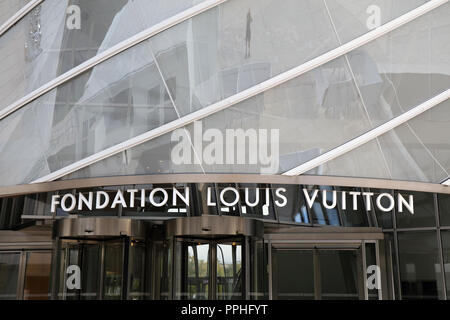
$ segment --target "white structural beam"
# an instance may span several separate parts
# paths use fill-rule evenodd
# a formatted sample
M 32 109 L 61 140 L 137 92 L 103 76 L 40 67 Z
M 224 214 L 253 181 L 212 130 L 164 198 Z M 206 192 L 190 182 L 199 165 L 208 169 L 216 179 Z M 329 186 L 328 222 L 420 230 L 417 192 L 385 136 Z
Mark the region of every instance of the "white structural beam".
M 398 126 L 403 124 L 426 111 L 445 101 L 450 98 L 450 89 L 447 90 L 408 111 L 377 127 L 321 155 L 303 164 L 282 174 L 285 175 L 299 175 L 309 171 L 323 164 L 359 147 L 364 144 L 397 127 Z
M 106 50 L 66 72 L 47 83 L 8 106 L 0 110 L 0 120 L 6 117 L 10 114 L 25 106 L 46 93 L 70 80 L 101 63 L 122 52 L 173 26 L 183 22 L 228 0 L 206 0 L 159 23 L 129 38 Z
M 450 178 L 448 179 L 442 183 L 443 185 L 450 186 Z
M 0 26 L 0 37 L 14 25 L 26 15 L 43 1 L 44 0 L 32 0 L 23 7 L 4 23 Z
M 305 63 L 276 76 L 227 98 L 154 129 L 99 152 L 53 172 L 32 182 L 37 183 L 51 181 L 55 180 L 104 159 L 170 132 L 211 115 L 268 90 L 301 75 L 364 45 L 382 36 L 448 2 L 450 0 L 432 0 L 421 6 L 377 28 L 345 44 L 323 54 Z

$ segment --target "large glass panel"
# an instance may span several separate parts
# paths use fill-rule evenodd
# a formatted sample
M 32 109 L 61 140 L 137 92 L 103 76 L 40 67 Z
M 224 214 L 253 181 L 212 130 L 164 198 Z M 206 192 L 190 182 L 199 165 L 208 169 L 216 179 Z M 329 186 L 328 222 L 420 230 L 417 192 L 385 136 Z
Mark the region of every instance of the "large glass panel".
M 0 38 L 0 59 L 2 63 L 0 67 L 0 110 L 70 69 L 77 66 L 101 52 L 149 27 L 154 25 L 202 1 L 203 0 L 180 0 L 174 1 L 154 0 L 45 0 Z M 0 2 L 8 7 L 5 12 L 0 5 L 0 24 L 4 11 L 6 15 L 25 0 L 9 0 Z M 10 9 L 7 4 L 14 2 Z
M 443 226 L 449 226 L 450 224 L 450 194 L 439 194 L 437 195 L 438 199 L 438 204 L 440 220 L 440 225 Z
M 450 55 L 450 49 L 446 41 L 450 28 L 450 22 L 448 18 L 450 14 L 450 4 L 447 3 L 387 34 L 351 52 L 347 56 L 371 121 L 373 125 L 378 125 L 393 117 L 398 115 L 442 92 L 450 87 L 450 70 L 448 62 Z
M 216 286 L 217 292 L 217 299 L 222 300 L 226 300 L 243 299 L 243 282 L 242 253 L 242 244 L 235 242 L 229 244 L 225 243 L 217 244 L 217 282 Z
M 436 218 L 434 202 L 434 198 L 432 193 L 422 192 L 400 191 L 395 193 L 395 199 L 397 199 L 399 192 L 406 199 L 408 199 L 408 195 L 412 195 L 414 200 L 414 214 L 411 214 L 407 209 L 403 208 L 403 212 L 396 212 L 397 224 L 397 228 L 406 228 L 423 227 L 427 227 L 436 226 Z
M 3 24 L 15 14 L 31 0 L 3 0 L 1 1 L 0 2 L 0 26 Z
M 337 199 L 332 200 L 333 188 L 329 186 L 307 186 L 307 191 L 308 196 L 312 201 L 312 205 L 310 208 L 312 221 L 314 224 L 325 225 L 340 226 L 341 222 L 337 203 Z M 316 197 L 313 196 L 316 192 Z M 324 203 L 325 204 L 329 207 L 325 207 Z
M 143 43 L 109 60 L 69 82 L 51 91 L 0 122 L 0 134 L 6 138 L 0 142 L 0 151 L 3 155 L 0 160 L 0 170 L 1 184 L 5 185 L 25 183 L 66 166 L 84 158 L 177 118 L 175 110 L 155 66 L 153 59 L 148 52 L 148 43 Z M 127 62 L 127 68 L 117 67 L 124 64 L 122 58 Z M 12 170 L 6 170 L 10 165 Z
M 210 253 L 210 245 L 207 243 L 189 243 L 177 243 L 177 268 L 176 272 L 177 282 L 177 291 L 175 297 L 177 299 L 188 300 L 204 300 L 209 298 L 210 284 L 210 261 L 209 257 Z
M 303 193 L 303 186 L 297 185 L 290 185 L 286 188 L 287 192 L 285 193 L 287 200 L 287 204 L 283 207 L 275 207 L 279 221 L 282 222 L 291 222 L 308 224 L 311 223 L 309 216 L 308 210 L 306 204 Z M 273 188 L 277 188 L 282 186 L 276 185 L 272 185 Z M 283 187 L 286 187 L 285 184 Z
M 388 22 L 401 15 L 406 13 L 427 2 L 426 0 L 404 0 L 400 1 L 390 0 L 324 0 L 327 5 L 338 35 L 342 43 L 344 43 L 364 34 L 377 27 Z
M 264 241 L 259 239 L 254 238 L 250 240 L 250 250 L 249 254 L 250 268 L 250 283 L 249 298 L 252 300 L 268 300 L 268 269 L 267 260 L 267 246 Z
M 437 242 L 436 232 L 400 232 L 398 237 L 399 263 L 401 286 L 402 299 L 443 299 L 443 287 Z
M 450 145 L 447 138 L 450 121 L 450 99 L 416 117 L 412 120 L 345 154 L 320 166 L 317 171 L 325 175 L 348 176 L 379 178 L 428 182 L 439 183 L 450 175 Z M 312 171 L 308 174 L 318 174 Z
M 165 242 L 155 242 L 155 262 L 154 269 L 149 269 L 154 271 L 153 276 L 154 274 L 154 298 L 158 300 L 165 300 L 172 299 L 172 259 L 173 253 L 172 241 Z
M 356 250 L 318 250 L 320 271 L 321 300 L 359 300 L 359 294 L 358 273 L 359 275 L 357 268 L 362 266 L 356 262 L 358 256 Z
M 393 210 L 387 212 L 380 210 L 376 204 L 375 200 L 374 200 L 372 204 L 372 207 L 375 212 L 377 221 L 378 222 L 378 226 L 384 229 L 392 229 L 393 227 Z M 392 190 L 380 189 L 371 189 L 370 191 L 374 193 L 373 198 L 373 199 L 376 199 L 381 193 L 385 193 L 392 194 Z M 380 201 L 381 206 L 384 208 L 389 208 L 390 205 L 389 200 L 387 197 L 382 197 Z
M 367 267 L 368 268 L 372 266 L 377 266 L 375 267 L 379 268 L 381 267 L 377 264 L 376 251 L 376 244 L 374 243 L 367 243 L 365 244 L 366 256 L 366 270 L 364 270 L 367 280 L 369 276 L 374 275 L 373 271 L 370 272 L 370 275 L 367 271 Z M 368 295 L 368 299 L 371 300 L 377 300 L 379 297 L 379 293 L 380 291 L 375 287 L 371 287 L 367 286 L 367 281 L 365 281 L 365 286 L 367 287 Z M 377 283 L 376 280 L 370 282 L 370 284 L 376 283 L 381 286 L 381 283 Z M 375 270 L 380 270 L 381 272 L 380 268 Z M 381 280 L 381 274 L 379 279 Z
M 136 241 L 132 239 L 130 246 L 128 272 L 128 299 L 135 300 L 141 300 L 146 298 L 146 293 L 145 276 L 146 278 L 145 269 L 146 256 L 145 253 L 145 245 L 141 242 Z
M 81 286 L 80 299 L 85 300 L 91 300 L 100 299 L 100 295 L 99 291 L 100 285 L 100 270 L 101 256 L 102 252 L 99 244 L 86 244 L 81 247 L 82 252 L 81 269 Z
M 118 242 L 116 243 L 112 242 L 110 243 L 105 243 L 105 255 L 104 259 L 105 263 L 103 273 L 104 278 L 103 281 L 103 299 L 110 300 L 118 300 L 122 298 L 123 278 L 124 246 L 122 242 Z
M 445 277 L 447 294 L 447 299 L 450 299 L 450 230 L 442 230 L 441 233 L 442 241 L 443 257 L 443 261 L 445 273 Z
M 273 268 L 272 272 L 273 290 L 273 299 L 308 300 L 313 300 L 315 296 L 314 283 L 313 250 L 294 250 L 272 249 L 272 260 Z
M 241 0 L 227 2 L 187 21 L 173 27 L 165 32 L 155 36 L 150 41 L 165 80 L 182 116 L 186 114 L 237 93 L 307 61 L 338 46 L 333 30 L 322 1 L 310 0 L 284 0 L 281 6 L 277 0 Z
M 171 137 L 169 133 L 149 141 L 130 149 L 100 161 L 66 176 L 62 178 L 63 180 L 87 177 L 115 176 L 120 175 L 150 174 L 179 173 L 202 173 L 202 167 L 196 163 L 180 165 L 172 163 L 171 152 L 176 145 L 176 142 L 171 141 Z
M 25 300 L 48 300 L 50 297 L 50 286 L 49 288 L 50 281 L 51 259 L 51 252 L 27 252 L 27 260 L 25 274 L 23 298 Z
M 13 300 L 17 298 L 18 278 L 20 257 L 20 253 L 14 253 L 0 252 L 0 300 Z

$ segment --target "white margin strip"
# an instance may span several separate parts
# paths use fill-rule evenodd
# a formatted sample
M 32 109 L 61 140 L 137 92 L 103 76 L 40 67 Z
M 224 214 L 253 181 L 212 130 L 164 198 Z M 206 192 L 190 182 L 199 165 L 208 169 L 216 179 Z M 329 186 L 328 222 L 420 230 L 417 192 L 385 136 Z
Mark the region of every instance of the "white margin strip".
M 365 133 L 311 160 L 306 162 L 303 164 L 282 174 L 291 176 L 303 174 L 308 171 L 355 149 L 406 122 L 450 98 L 450 89 L 447 90 L 408 111 Z
M 42 0 L 34 0 L 32 1 L 31 1 L 23 7 L 4 23 L 0 26 L 0 37 L 14 25 L 32 10 L 42 2 L 44 1 Z
M 225 99 L 154 129 L 106 149 L 53 172 L 30 183 L 36 183 L 52 181 L 116 154 L 131 148 L 167 133 L 213 114 L 279 85 L 320 66 L 349 52 L 407 23 L 448 2 L 450 0 L 431 0 L 425 4 L 381 26 L 343 45 L 317 57 L 301 65 L 287 71 L 261 83 Z
M 6 107 L 0 110 L 0 120 L 4 118 L 53 89 L 110 58 L 130 48 L 167 29 L 185 21 L 214 7 L 229 0 L 207 0 L 197 5 L 179 13 L 127 39 L 104 51 L 61 75 Z

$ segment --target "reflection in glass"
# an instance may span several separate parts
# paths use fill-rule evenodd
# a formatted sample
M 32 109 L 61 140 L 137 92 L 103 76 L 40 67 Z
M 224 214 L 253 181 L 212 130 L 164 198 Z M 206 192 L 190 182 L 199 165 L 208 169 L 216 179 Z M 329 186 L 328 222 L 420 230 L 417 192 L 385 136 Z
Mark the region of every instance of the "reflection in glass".
M 13 300 L 17 298 L 18 274 L 19 271 L 20 253 L 14 253 L 0 252 L 0 300 Z
M 436 226 L 436 218 L 434 202 L 434 196 L 432 193 L 422 192 L 402 191 L 398 191 L 406 199 L 408 199 L 408 195 L 413 195 L 414 201 L 414 214 L 411 214 L 408 210 L 404 208 L 402 213 L 396 211 L 397 223 L 397 228 L 427 227 Z M 395 199 L 397 199 L 398 192 L 395 193 Z
M 242 257 L 242 245 L 233 241 L 231 244 L 217 244 L 217 299 L 222 300 L 242 299 L 243 295 L 242 290 L 243 290 Z
M 23 299 L 26 300 L 45 300 L 49 299 L 50 295 L 50 286 L 49 288 L 50 281 L 51 259 L 51 252 L 27 252 L 27 261 L 26 265 L 24 286 Z
M 402 299 L 437 299 L 443 297 L 443 285 L 441 279 L 441 268 L 439 258 L 436 232 L 430 232 L 402 232 L 398 234 L 399 260 Z
M 145 251 L 145 246 L 142 242 L 138 242 L 132 239 L 129 250 L 128 280 L 128 299 L 135 300 L 141 300 L 146 298 L 145 269 L 146 256 Z
M 355 300 L 359 299 L 358 288 L 358 266 L 360 267 L 357 262 L 357 250 L 318 250 L 320 269 L 321 299 L 326 300 L 332 300 L 336 299 L 341 300 Z
M 272 249 L 273 260 L 273 272 L 272 276 L 273 282 L 273 298 L 276 299 L 303 300 L 313 300 L 315 296 L 314 279 L 313 254 L 313 250 L 292 250 Z
M 103 274 L 104 274 L 103 287 L 103 298 L 107 300 L 116 300 L 121 299 L 122 295 L 122 286 L 123 251 L 123 243 L 105 243 L 105 262 Z
M 450 224 L 450 195 L 448 194 L 439 194 L 437 195 L 438 199 L 438 204 L 440 220 L 440 225 L 443 226 L 449 226 Z
M 210 266 L 209 252 L 210 248 L 210 244 L 194 243 L 177 243 L 178 250 L 177 261 L 177 269 L 176 273 L 177 281 L 177 287 L 176 298 L 184 300 L 188 299 L 193 300 L 207 300 L 210 288 L 209 270 Z

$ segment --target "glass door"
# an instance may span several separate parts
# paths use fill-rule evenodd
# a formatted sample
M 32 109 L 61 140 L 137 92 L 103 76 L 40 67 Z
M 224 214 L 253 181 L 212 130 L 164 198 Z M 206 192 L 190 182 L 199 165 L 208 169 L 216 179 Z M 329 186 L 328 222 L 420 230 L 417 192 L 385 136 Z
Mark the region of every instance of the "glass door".
M 351 300 L 364 299 L 364 278 L 362 252 L 361 248 L 356 249 L 338 248 L 334 249 L 306 248 L 281 247 L 272 247 L 271 251 L 272 265 L 272 299 L 327 300 L 333 299 L 346 300 Z
M 199 300 L 214 299 L 229 300 L 232 299 L 243 299 L 243 268 L 242 239 L 232 239 L 214 240 L 177 238 L 175 248 L 175 290 L 174 299 L 181 299 Z
M 86 300 L 103 299 L 110 300 L 123 299 L 127 298 L 126 283 L 125 271 L 128 266 L 129 238 L 121 238 L 110 240 L 61 240 L 61 246 L 59 252 L 59 282 L 58 286 L 57 299 L 75 300 Z M 139 289 L 140 281 L 144 281 L 142 275 L 136 274 L 133 279 L 133 288 Z M 135 268 L 141 272 L 144 272 L 144 268 Z

